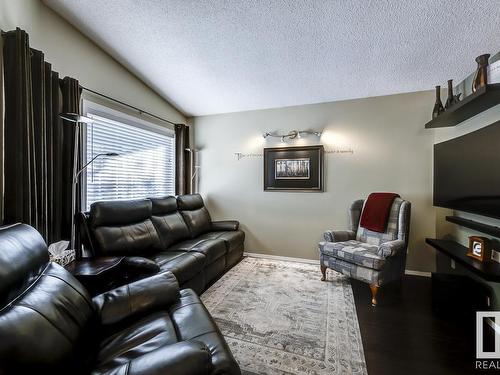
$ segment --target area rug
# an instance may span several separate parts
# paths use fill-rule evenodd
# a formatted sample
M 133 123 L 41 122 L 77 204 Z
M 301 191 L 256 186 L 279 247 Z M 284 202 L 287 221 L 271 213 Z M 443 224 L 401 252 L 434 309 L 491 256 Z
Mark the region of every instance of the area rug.
M 202 299 L 208 309 L 217 322 L 244 374 L 306 374 L 310 375 L 335 374 L 367 374 L 362 344 L 351 286 L 347 277 L 329 271 L 327 282 L 321 282 L 319 266 L 302 263 L 245 257 L 239 264 L 228 272 L 202 295 Z

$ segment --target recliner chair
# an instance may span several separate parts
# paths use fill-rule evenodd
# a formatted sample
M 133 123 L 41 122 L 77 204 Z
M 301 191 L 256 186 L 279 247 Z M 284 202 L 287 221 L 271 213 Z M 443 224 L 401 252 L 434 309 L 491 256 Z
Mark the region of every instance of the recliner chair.
M 240 374 L 239 368 L 215 323 L 195 293 L 188 289 L 180 290 L 177 281 L 171 272 L 166 271 L 106 292 L 91 299 L 84 287 L 68 272 L 62 267 L 49 261 L 47 246 L 38 232 L 28 225 L 17 224 L 0 229 L 0 374 L 121 374 L 126 375 L 166 374 L 170 375 L 207 374 Z

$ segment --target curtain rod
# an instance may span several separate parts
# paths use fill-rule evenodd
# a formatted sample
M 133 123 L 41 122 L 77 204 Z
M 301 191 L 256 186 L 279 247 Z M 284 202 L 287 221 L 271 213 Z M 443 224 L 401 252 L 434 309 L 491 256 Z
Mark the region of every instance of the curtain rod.
M 151 117 L 170 124 L 175 126 L 176 125 L 186 125 L 181 123 L 176 123 L 161 117 L 153 114 L 149 112 L 136 107 L 106 95 L 96 91 L 80 85 L 81 89 L 92 93 L 125 106 L 131 108 L 135 110 L 141 114 L 145 114 Z M 3 36 L 7 35 L 8 32 L 7 32 L 2 29 L 0 29 L 0 35 Z
M 163 118 L 153 114 L 149 112 L 136 107 L 106 95 L 83 86 L 80 86 L 82 90 L 84 90 L 105 98 L 109 100 L 113 101 L 127 107 L 131 108 L 135 110 L 141 114 L 145 114 L 149 116 L 168 123 L 175 126 L 176 125 L 186 125 L 184 124 L 176 123 Z

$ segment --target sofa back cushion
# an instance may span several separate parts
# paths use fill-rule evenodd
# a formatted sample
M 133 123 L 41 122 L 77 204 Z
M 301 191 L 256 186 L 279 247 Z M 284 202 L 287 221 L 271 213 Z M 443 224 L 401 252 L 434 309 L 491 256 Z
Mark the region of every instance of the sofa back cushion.
M 97 253 L 109 255 L 143 255 L 161 250 L 161 242 L 159 237 L 151 220 L 152 208 L 152 202 L 148 199 L 141 200 L 113 201 L 104 201 L 93 203 L 90 209 L 90 227 L 94 240 Z
M 177 197 L 177 205 L 180 212 L 189 229 L 192 238 L 196 237 L 210 230 L 212 220 L 208 211 L 205 207 L 201 195 L 197 194 L 191 194 L 187 195 L 181 195 Z
M 92 336 L 95 331 L 92 327 L 95 311 L 88 293 L 78 281 L 67 271 L 59 265 L 49 262 L 47 248 L 43 239 L 35 229 L 27 225 L 18 224 L 0 230 L 0 284 L 2 299 L 0 306 L 0 373 L 59 373 L 64 367 L 64 373 L 75 373 L 81 369 L 90 357 L 85 359 L 86 348 L 92 347 Z
M 152 221 L 157 231 L 162 243 L 163 248 L 165 249 L 178 242 L 190 238 L 190 231 L 180 212 L 177 211 L 177 199 L 173 196 L 162 198 L 151 198 L 152 204 Z
M 40 274 L 46 266 L 49 260 L 47 247 L 43 239 L 35 229 L 25 224 L 14 224 L 16 225 L 7 226 L 0 228 L 0 308 L 10 302 L 26 289 Z

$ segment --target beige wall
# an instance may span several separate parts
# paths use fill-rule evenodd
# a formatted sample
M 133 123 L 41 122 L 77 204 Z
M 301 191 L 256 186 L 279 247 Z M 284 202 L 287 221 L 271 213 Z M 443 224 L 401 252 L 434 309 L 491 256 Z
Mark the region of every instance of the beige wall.
M 424 239 L 435 235 L 435 214 L 432 205 L 432 157 L 433 133 L 423 127 L 429 119 L 434 100 L 432 91 L 414 93 L 285 108 L 198 117 L 194 118 L 196 147 L 200 150 L 200 188 L 215 219 L 239 219 L 247 234 L 246 251 L 284 256 L 317 259 L 317 242 L 321 239 L 323 231 L 330 228 L 345 229 L 348 223 L 347 209 L 352 201 L 374 191 L 395 191 L 412 202 L 411 234 L 407 270 L 432 271 L 435 267 L 434 251 L 424 244 Z M 261 155 L 247 157 L 237 161 L 235 152 L 262 154 L 263 147 L 277 146 L 279 140 L 263 140 L 262 135 L 265 131 L 285 131 L 308 128 L 324 130 L 321 142 L 327 150 L 352 148 L 353 154 L 326 153 L 325 158 L 325 193 L 313 193 L 263 192 L 263 160 Z M 319 143 L 314 137 L 288 143 L 292 145 Z
M 184 116 L 112 58 L 63 19 L 38 0 L 0 0 L 0 28 L 5 31 L 11 30 L 19 27 L 27 31 L 30 37 L 30 46 L 45 52 L 45 59 L 52 64 L 54 70 L 58 71 L 62 77 L 67 75 L 78 79 L 82 85 L 168 119 L 175 122 L 185 122 Z

